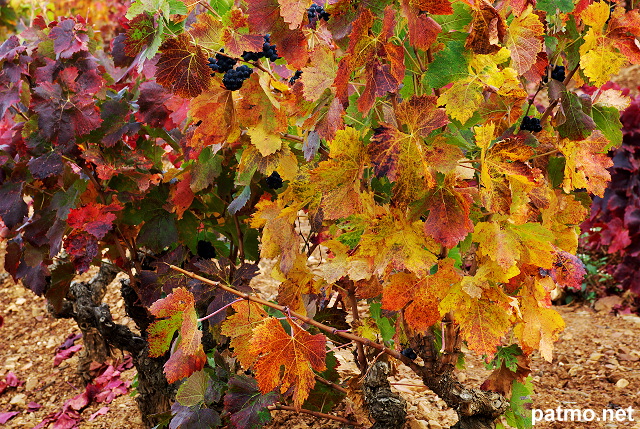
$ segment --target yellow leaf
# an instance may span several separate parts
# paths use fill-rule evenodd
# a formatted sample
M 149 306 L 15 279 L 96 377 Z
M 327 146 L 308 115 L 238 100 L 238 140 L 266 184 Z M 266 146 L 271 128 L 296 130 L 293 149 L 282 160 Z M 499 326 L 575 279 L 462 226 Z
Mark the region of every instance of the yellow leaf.
M 508 28 L 506 41 L 507 47 L 511 52 L 511 65 L 521 74 L 525 73 L 536 63 L 537 55 L 542 49 L 542 36 L 544 33 L 544 27 L 537 14 L 532 13 L 532 8 L 530 5 L 521 15 L 513 19 Z
M 445 105 L 446 112 L 450 117 L 455 119 L 463 124 L 472 117 L 479 107 L 483 100 L 482 92 L 483 86 L 477 79 L 470 77 L 457 81 L 438 98 L 438 105 Z
M 610 13 L 610 6 L 606 2 L 600 1 L 602 2 L 595 2 L 591 4 L 586 8 L 582 12 L 580 16 L 581 19 L 584 24 L 600 29 L 603 27 L 609 17 Z

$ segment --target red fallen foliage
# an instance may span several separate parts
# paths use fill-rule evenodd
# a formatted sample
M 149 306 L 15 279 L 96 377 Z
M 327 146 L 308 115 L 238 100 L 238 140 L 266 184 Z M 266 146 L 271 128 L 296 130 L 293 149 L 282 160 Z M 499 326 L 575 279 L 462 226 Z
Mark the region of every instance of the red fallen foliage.
M 93 402 L 102 403 L 110 403 L 118 396 L 125 394 L 129 391 L 130 382 L 120 379 L 121 372 L 134 366 L 130 356 L 126 356 L 123 362 L 116 365 L 110 365 L 104 364 L 99 376 L 94 379 L 92 383 L 88 384 L 83 392 L 66 401 L 60 411 L 54 412 L 45 417 L 34 429 L 46 428 L 53 422 L 56 429 L 71 429 L 77 427 L 80 421 L 84 420 L 81 414 L 83 410 Z M 108 407 L 103 407 L 92 415 L 89 420 L 95 419 L 98 415 L 102 415 L 108 413 Z

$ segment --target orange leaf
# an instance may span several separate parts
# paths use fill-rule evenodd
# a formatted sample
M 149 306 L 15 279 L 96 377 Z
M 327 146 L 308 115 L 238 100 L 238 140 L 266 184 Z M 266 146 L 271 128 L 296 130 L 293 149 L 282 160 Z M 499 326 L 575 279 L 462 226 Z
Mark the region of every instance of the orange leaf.
M 293 389 L 293 404 L 299 410 L 316 383 L 314 371 L 322 371 L 326 369 L 325 361 L 326 351 L 326 338 L 323 334 L 312 335 L 301 328 L 290 319 L 287 320 L 291 326 L 292 334 L 287 334 L 278 319 L 270 318 L 265 322 L 256 328 L 250 346 L 250 352 L 258 357 L 256 365 L 256 377 L 261 391 L 264 395 L 279 386 L 280 393 L 285 393 L 289 389 Z
M 429 0 L 401 0 L 401 9 L 402 13 L 407 20 L 410 42 L 412 46 L 422 50 L 427 50 L 436 40 L 438 35 L 442 29 L 440 25 L 423 11 L 432 14 L 452 14 L 453 10 L 449 1 Z
M 255 328 L 265 321 L 268 317 L 262 306 L 246 301 L 242 301 L 232 305 L 232 308 L 237 312 L 226 319 L 222 324 L 221 329 L 221 333 L 231 338 L 230 344 L 234 351 L 234 355 L 237 357 L 243 368 L 248 369 L 254 364 L 257 356 L 250 352 L 250 342 Z
M 419 278 L 413 274 L 405 273 L 398 273 L 391 276 L 388 284 L 384 286 L 382 303 L 383 309 L 398 310 L 404 308 L 405 319 L 412 328 L 418 331 L 424 331 L 442 318 L 438 306 L 441 299 L 445 296 L 452 285 L 460 281 L 462 277 L 455 271 L 453 259 L 448 258 L 439 262 L 438 271 L 434 274 Z
M 176 38 L 167 39 L 160 47 L 161 55 L 157 65 L 156 78 L 158 83 L 180 96 L 187 97 L 195 97 L 204 91 L 209 88 L 211 80 L 210 75 L 211 70 L 207 65 L 207 57 L 202 49 L 197 45 L 192 44 L 190 38 L 186 33 L 182 33 Z
M 325 219 L 337 219 L 361 212 L 363 204 L 360 192 L 360 182 L 367 156 L 359 132 L 352 128 L 347 128 L 337 132 L 334 140 L 328 142 L 330 153 L 330 160 L 322 161 L 311 173 L 311 181 L 323 195 L 322 205 Z
M 511 313 L 505 304 L 484 298 L 478 299 L 472 298 L 463 290 L 461 285 L 456 285 L 442 301 L 440 305 L 440 310 L 443 314 L 450 311 L 454 312 L 455 321 L 460 325 L 462 336 L 467 342 L 469 348 L 480 354 L 491 356 L 495 353 L 502 337 L 511 329 Z
M 527 72 L 536 62 L 538 53 L 542 50 L 543 42 L 544 27 L 537 15 L 533 13 L 530 6 L 524 13 L 514 19 L 509 26 L 506 41 L 506 46 L 511 52 L 511 65 L 521 74 Z
M 475 11 L 469 34 L 466 41 L 465 46 L 477 54 L 490 54 L 495 53 L 500 50 L 499 44 L 504 40 L 506 29 L 503 19 L 495 8 L 485 1 L 480 4 L 480 9 Z
M 240 137 L 240 131 L 237 120 L 237 115 L 233 100 L 233 92 L 224 89 L 221 85 L 203 93 L 191 101 L 190 112 L 195 121 L 202 121 L 195 131 L 189 142 L 189 146 L 200 149 L 210 145 L 235 142 Z
M 165 365 L 165 373 L 169 382 L 172 383 L 202 368 L 206 360 L 201 342 L 202 336 L 202 331 L 198 329 L 194 296 L 186 289 L 182 287 L 175 289 L 165 298 L 159 300 L 152 304 L 150 311 L 153 315 L 160 319 L 153 322 L 148 328 L 149 338 L 149 357 L 159 357 L 168 350 L 175 333 L 179 329 L 178 348 L 173 352 L 172 357 Z
M 613 165 L 613 161 L 606 154 L 605 150 L 609 143 L 608 139 L 603 135 L 601 131 L 597 130 L 585 139 L 577 141 L 566 139 L 561 140 L 558 148 L 566 158 L 563 187 L 566 193 L 574 189 L 585 188 L 590 192 L 601 197 L 604 195 L 604 191 L 611 177 L 607 169 Z

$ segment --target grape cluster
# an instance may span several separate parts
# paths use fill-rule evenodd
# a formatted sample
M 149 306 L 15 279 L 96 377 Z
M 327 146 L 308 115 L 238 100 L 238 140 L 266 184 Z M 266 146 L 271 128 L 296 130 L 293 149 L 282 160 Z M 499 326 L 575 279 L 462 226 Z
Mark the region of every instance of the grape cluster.
M 542 131 L 542 127 L 539 118 L 525 116 L 522 121 L 521 125 L 520 130 L 536 132 Z
M 300 78 L 302 74 L 302 71 L 300 70 L 296 70 L 294 74 L 289 80 L 289 84 L 292 85 L 294 84 L 296 80 Z
M 216 258 L 216 252 L 214 247 L 209 241 L 199 240 L 197 244 L 197 255 L 203 258 L 207 259 Z
M 222 82 L 226 89 L 233 91 L 240 89 L 244 81 L 244 80 L 248 79 L 254 70 L 245 65 L 241 65 L 235 69 L 228 70 L 223 77 Z
M 551 78 L 558 81 L 563 82 L 565 79 L 565 67 L 563 66 L 555 65 L 551 72 Z M 546 75 L 542 78 L 545 83 L 548 81 L 548 77 Z
M 270 35 L 268 34 L 264 36 L 264 41 L 263 45 L 262 52 L 252 52 L 244 51 L 241 57 L 243 60 L 248 62 L 252 61 L 256 61 L 262 58 L 268 58 L 271 62 L 276 61 L 279 57 L 277 53 L 277 49 L 275 44 L 272 45 L 270 42 Z
M 272 174 L 265 179 L 267 186 L 271 189 L 276 190 L 282 187 L 283 185 L 283 181 L 281 177 L 278 172 L 274 171 L 273 170 Z
M 270 43 L 270 35 L 268 34 L 264 36 L 263 51 L 264 57 L 269 59 L 269 60 L 273 62 L 277 60 L 279 57 L 277 51 L 276 45 Z
M 414 360 L 418 357 L 414 350 L 411 348 L 406 348 L 401 351 L 401 353 L 402 355 L 412 360 Z
M 208 66 L 211 68 L 214 73 L 216 72 L 225 73 L 230 70 L 236 65 L 237 61 L 234 59 L 217 53 L 215 58 L 209 58 Z M 220 52 L 224 52 L 224 48 L 220 48 Z
M 317 22 L 321 19 L 328 21 L 330 14 L 326 12 L 322 6 L 313 3 L 307 11 L 307 14 L 310 26 L 314 27 Z

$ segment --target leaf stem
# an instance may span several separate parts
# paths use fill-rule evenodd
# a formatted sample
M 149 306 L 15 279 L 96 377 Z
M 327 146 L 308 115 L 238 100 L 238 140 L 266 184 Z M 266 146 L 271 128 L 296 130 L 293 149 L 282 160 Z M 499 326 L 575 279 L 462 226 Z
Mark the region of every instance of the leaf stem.
M 549 155 L 556 154 L 554 153 L 558 153 L 561 151 L 558 149 L 554 149 L 554 150 L 544 153 L 535 155 L 529 158 L 529 159 L 533 159 L 538 158 Z
M 238 257 L 240 261 L 240 264 L 244 263 L 245 259 L 244 245 L 243 240 L 244 242 L 244 237 L 241 228 L 237 214 L 233 214 L 233 218 L 236 230 L 238 242 L 238 248 L 239 252 Z
M 343 387 L 324 378 L 318 375 L 315 375 L 315 379 L 320 382 L 342 393 L 346 394 L 347 390 L 343 388 Z
M 212 313 L 208 315 L 201 318 L 197 319 L 198 322 L 202 322 L 218 314 L 234 304 L 241 301 L 244 301 L 244 299 L 240 298 L 237 299 L 225 305 L 219 309 Z
M 296 409 L 295 407 L 283 405 L 275 405 L 267 407 L 270 411 L 276 410 L 287 411 L 292 411 L 292 412 L 308 414 L 316 417 L 328 419 L 338 421 L 345 424 L 357 427 L 364 427 L 358 423 L 354 421 L 349 420 L 345 418 L 333 415 L 305 409 Z

